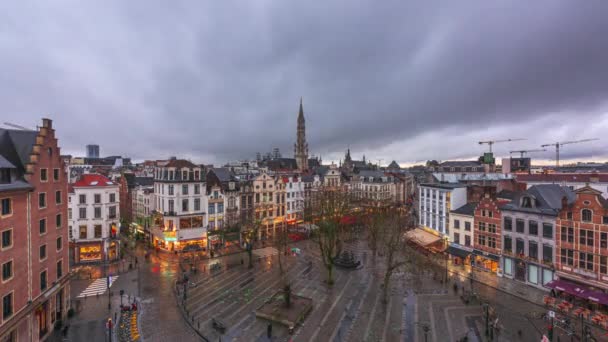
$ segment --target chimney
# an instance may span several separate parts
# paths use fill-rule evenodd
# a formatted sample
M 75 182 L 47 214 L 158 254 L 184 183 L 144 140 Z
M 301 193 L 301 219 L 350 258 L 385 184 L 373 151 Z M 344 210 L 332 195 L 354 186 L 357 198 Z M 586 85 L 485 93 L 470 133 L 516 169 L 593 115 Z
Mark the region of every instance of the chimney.
M 52 128 L 52 120 L 47 118 L 44 118 L 42 119 L 43 123 L 43 127 L 50 128 L 48 129 Z

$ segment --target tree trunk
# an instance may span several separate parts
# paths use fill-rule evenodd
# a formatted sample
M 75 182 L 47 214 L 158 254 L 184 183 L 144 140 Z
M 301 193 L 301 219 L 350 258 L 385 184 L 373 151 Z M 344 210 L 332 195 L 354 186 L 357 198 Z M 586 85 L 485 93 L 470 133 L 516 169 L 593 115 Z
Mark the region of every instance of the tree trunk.
M 252 257 L 252 250 L 248 249 L 247 252 L 249 260 L 247 261 L 249 261 L 248 268 L 253 268 Z
M 334 284 L 333 273 L 333 265 L 334 264 L 330 263 L 326 265 L 327 271 L 328 273 L 327 284 L 331 286 L 332 285 Z
M 388 303 L 388 290 L 390 286 L 390 280 L 392 273 L 392 269 L 391 271 L 389 267 L 386 272 L 384 277 L 383 292 L 383 303 Z

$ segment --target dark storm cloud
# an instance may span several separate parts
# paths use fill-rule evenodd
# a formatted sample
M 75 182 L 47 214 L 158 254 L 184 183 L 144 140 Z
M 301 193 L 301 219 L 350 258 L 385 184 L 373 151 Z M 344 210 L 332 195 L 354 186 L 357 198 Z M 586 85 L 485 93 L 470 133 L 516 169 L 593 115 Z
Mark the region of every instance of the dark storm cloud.
M 28 5 L 18 2 L 0 4 L 0 100 L 5 120 L 33 127 L 42 115 L 55 118 L 64 151 L 78 153 L 87 142 L 100 143 L 104 154 L 124 154 L 139 158 L 159 158 L 177 154 L 208 162 L 253 156 L 256 151 L 268 151 L 277 145 L 285 155 L 292 155 L 298 102 L 303 95 L 311 153 L 337 159 L 346 147 L 381 158 L 405 161 L 472 157 L 485 150 L 475 144 L 479 139 L 526 137 L 528 142 L 496 148 L 500 154 L 512 148 L 537 148 L 541 143 L 582 138 L 604 132 L 608 125 L 606 112 L 608 43 L 607 3 L 562 1 L 525 2 L 481 1 L 433 3 L 418 1 L 337 1 L 333 2 L 243 1 L 176 2 L 144 1 L 89 3 L 74 2 Z M 569 146 L 564 157 L 606 157 L 605 142 Z M 549 151 L 542 158 L 553 158 Z

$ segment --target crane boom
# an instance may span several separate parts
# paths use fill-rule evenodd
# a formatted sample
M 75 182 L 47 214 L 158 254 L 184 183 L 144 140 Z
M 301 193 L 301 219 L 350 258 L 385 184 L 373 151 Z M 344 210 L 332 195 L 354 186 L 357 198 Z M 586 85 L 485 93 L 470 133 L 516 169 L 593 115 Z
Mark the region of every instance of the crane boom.
M 533 149 L 531 150 L 520 150 L 510 151 L 510 154 L 515 153 L 520 153 L 520 157 L 523 158 L 526 153 L 539 152 L 543 152 L 547 150 L 545 149 Z
M 555 146 L 556 150 L 556 168 L 559 168 L 559 151 L 561 146 L 569 144 L 579 143 L 592 141 L 599 140 L 599 138 L 592 138 L 588 139 L 584 139 L 572 141 L 559 142 L 541 145 L 541 147 Z
M 493 140 L 484 141 L 480 141 L 477 143 L 481 145 L 484 144 L 488 144 L 489 148 L 489 152 L 492 153 L 492 145 L 495 143 L 505 142 L 518 141 L 526 140 L 527 139 L 518 138 L 516 139 L 511 139 Z

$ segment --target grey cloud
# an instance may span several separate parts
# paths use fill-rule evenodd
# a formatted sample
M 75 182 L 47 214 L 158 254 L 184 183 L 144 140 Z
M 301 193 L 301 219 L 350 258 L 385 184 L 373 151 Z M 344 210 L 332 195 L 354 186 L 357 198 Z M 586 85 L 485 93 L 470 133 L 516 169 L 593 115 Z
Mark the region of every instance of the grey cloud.
M 563 0 L 520 4 L 504 1 L 445 2 L 432 5 L 424 1 L 339 1 L 320 3 L 271 1 L 249 2 L 104 2 L 104 6 L 76 3 L 34 8 L 16 2 L 0 6 L 0 66 L 0 98 L 6 120 L 33 126 L 41 115 L 51 115 L 57 122 L 64 151 L 81 152 L 84 144 L 94 141 L 102 145 L 103 153 L 131 155 L 136 158 L 153 158 L 176 154 L 190 155 L 217 161 L 247 157 L 278 145 L 286 156 L 292 154 L 298 101 L 303 96 L 311 152 L 337 159 L 346 146 L 370 154 L 390 153 L 386 158 L 404 161 L 476 155 L 475 140 L 514 137 L 528 124 L 529 144 L 534 146 L 551 141 L 584 137 L 592 131 L 580 126 L 580 122 L 595 123 L 594 133 L 608 129 L 605 66 L 608 55 L 608 22 L 604 18 L 608 5 L 602 2 L 575 2 Z M 571 158 L 589 155 L 606 157 L 603 143 L 594 143 L 592 148 L 574 147 L 564 155 Z M 427 137 L 454 142 L 447 148 L 437 144 L 422 145 Z M 464 135 L 448 140 L 441 132 Z

